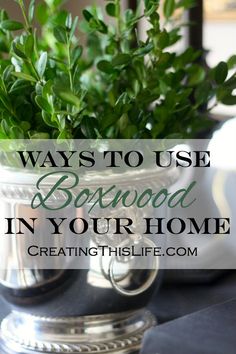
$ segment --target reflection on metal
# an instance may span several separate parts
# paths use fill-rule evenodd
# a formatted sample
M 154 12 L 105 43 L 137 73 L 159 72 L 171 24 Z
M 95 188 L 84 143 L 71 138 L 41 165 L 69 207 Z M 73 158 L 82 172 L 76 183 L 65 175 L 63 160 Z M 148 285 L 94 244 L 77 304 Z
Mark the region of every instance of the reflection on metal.
M 1 246 L 0 253 L 1 257 L 0 278 L 1 284 L 11 289 L 26 289 L 38 287 L 45 285 L 51 280 L 51 282 L 61 277 L 61 269 L 74 269 L 71 265 L 73 256 L 62 260 L 57 257 L 50 259 L 50 272 L 43 271 L 45 259 L 38 257 L 21 257 L 32 241 L 30 230 L 26 230 L 23 238 L 16 234 L 1 239 Z M 0 196 L 1 200 L 0 207 L 2 211 L 2 217 L 25 218 L 37 218 L 40 223 L 37 233 L 37 237 L 44 246 L 51 245 L 58 247 L 68 246 L 68 242 L 65 237 L 61 238 L 59 237 L 49 238 L 47 234 L 48 231 L 46 221 L 48 215 L 45 209 L 32 210 L 30 206 L 30 202 L 36 191 L 35 185 L 38 179 L 38 175 L 22 173 L 21 171 L 7 170 L 0 177 Z M 120 187 L 129 188 L 131 180 L 133 189 L 142 190 L 145 186 L 152 187 L 156 189 L 173 184 L 178 177 L 179 171 L 171 168 L 163 170 L 142 171 L 118 175 L 112 174 L 112 183 L 116 183 Z M 105 186 L 109 185 L 111 176 L 103 174 L 89 175 L 80 186 L 80 188 L 85 187 L 96 190 L 97 186 Z M 108 245 L 112 247 L 120 245 L 127 239 L 125 234 L 118 237 L 109 233 L 102 238 L 103 245 Z M 110 217 L 131 217 L 134 221 L 137 220 L 137 226 L 142 215 L 134 215 L 132 208 L 116 209 Z M 60 211 L 60 217 L 69 218 L 73 216 L 77 217 L 78 211 L 85 214 L 87 211 L 81 208 L 77 210 L 71 207 Z M 107 210 L 97 209 L 93 211 L 96 217 L 101 217 L 106 216 Z M 62 192 L 56 191 L 54 204 L 58 202 L 64 197 Z M 91 239 L 95 244 L 100 245 L 101 241 L 98 237 L 91 232 Z M 83 269 L 89 269 L 93 257 L 88 257 L 88 265 Z M 0 233 L 4 235 L 4 226 L 0 224 Z M 45 185 L 45 195 L 50 189 L 50 185 Z M 139 213 L 144 213 L 146 209 L 140 210 Z
M 156 323 L 154 317 L 148 312 L 139 311 L 131 313 L 124 313 L 117 315 L 105 315 L 75 318 L 41 318 L 14 312 L 5 319 L 2 324 L 2 338 L 5 345 L 5 351 L 10 350 L 16 353 L 84 353 L 90 354 L 97 353 L 111 353 L 127 354 L 136 353 L 140 347 L 142 338 L 145 331 Z
M 135 273 L 136 278 L 137 276 L 138 269 L 129 269 L 127 273 L 126 272 L 126 277 L 122 277 L 122 279 L 117 279 L 115 275 L 114 269 L 114 265 L 117 260 L 116 257 L 112 257 L 110 261 L 109 268 L 108 277 L 113 287 L 116 291 L 122 295 L 131 297 L 139 295 L 147 291 L 153 284 L 157 276 L 159 268 L 159 262 L 158 257 L 152 257 L 153 265 L 149 265 L 145 271 L 148 274 L 143 276 L 144 280 L 140 286 L 136 289 L 132 290 L 127 289 L 122 286 L 121 281 L 125 281 L 128 276 L 131 280 L 129 281 L 132 285 L 132 275 Z M 155 247 L 154 242 L 149 239 L 144 237 L 141 242 L 142 247 L 151 247 L 151 248 Z M 127 246 L 128 241 L 126 239 L 119 247 L 123 247 Z M 140 245 L 138 242 L 137 246 L 139 247 Z M 141 273 L 144 270 L 140 270 Z M 128 260 L 129 262 L 133 260 Z
M 104 353 L 134 354 L 139 348 L 144 331 L 155 324 L 155 320 L 151 314 L 140 310 L 146 306 L 152 295 L 158 269 L 150 270 L 141 269 L 129 271 L 124 278 L 120 278 L 119 271 L 109 269 L 106 262 L 106 277 L 100 263 L 95 264 L 92 256 L 88 257 L 86 269 L 78 269 L 70 267 L 73 260 L 66 258 L 60 268 L 57 263 L 59 257 L 53 257 L 51 268 L 44 269 L 41 258 L 37 257 L 30 260 L 22 256 L 23 251 L 27 246 L 28 239 L 15 234 L 10 237 L 1 237 L 0 253 L 2 268 L 0 272 L 1 293 L 7 301 L 14 305 L 14 310 L 2 323 L 1 335 L 3 340 L 6 353 L 19 353 L 23 354 L 40 353 Z M 39 232 L 45 245 L 54 242 L 53 246 L 65 246 L 65 237 L 56 237 L 49 240 L 47 226 L 44 221 L 47 216 L 43 208 L 37 210 L 37 215 L 30 209 L 30 201 L 35 192 L 35 185 L 38 179 L 38 175 L 23 173 L 19 171 L 2 169 L 0 177 L 0 199 L 1 217 L 36 217 L 40 222 Z M 141 171 L 119 175 L 112 175 L 112 182 L 125 188 L 131 184 L 138 189 L 146 186 L 158 188 L 170 185 L 175 182 L 179 175 L 176 169 L 171 168 L 166 170 Z M 95 188 L 111 184 L 110 175 L 96 173 L 85 178 L 84 183 L 80 187 Z M 76 217 L 78 212 L 83 216 L 87 212 L 86 208 L 76 210 L 74 207 L 64 209 L 60 216 L 66 218 Z M 101 241 L 94 237 L 86 238 L 86 243 L 93 242 L 97 244 Z M 60 192 L 55 195 L 54 204 L 62 197 Z M 45 188 L 45 194 L 50 187 L 50 182 Z M 0 224 L 0 232 L 4 234 L 3 226 Z M 115 242 L 109 236 L 107 242 Z M 128 292 L 132 292 L 132 296 L 125 296 Z M 117 280 L 122 282 L 117 287 Z M 98 218 L 99 211 L 95 211 Z

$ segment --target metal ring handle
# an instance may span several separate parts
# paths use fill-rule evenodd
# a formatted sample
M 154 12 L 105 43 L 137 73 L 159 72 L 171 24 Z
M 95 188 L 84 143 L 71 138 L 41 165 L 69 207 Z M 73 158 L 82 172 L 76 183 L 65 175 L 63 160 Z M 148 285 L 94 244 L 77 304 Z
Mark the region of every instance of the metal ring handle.
M 143 285 L 142 286 L 134 290 L 127 290 L 118 284 L 118 282 L 116 278 L 115 280 L 114 269 L 114 262 L 116 261 L 116 257 L 115 256 L 111 258 L 108 271 L 109 279 L 114 289 L 120 294 L 124 296 L 131 297 L 139 295 L 143 293 L 149 289 L 154 282 L 157 276 L 159 269 L 159 261 L 157 257 L 154 257 L 155 263 L 153 269 L 150 269 L 150 274 Z M 150 239 L 146 238 L 142 240 L 145 241 L 145 244 L 150 247 L 154 247 L 155 245 Z M 120 247 L 124 246 L 127 242 L 127 240 L 126 240 L 120 244 Z
M 106 272 L 103 265 L 103 258 L 105 257 L 101 256 L 99 258 L 99 262 L 101 271 L 104 278 L 109 281 L 111 280 L 109 274 L 110 265 L 109 263 L 108 275 Z M 127 274 L 125 274 L 123 275 L 118 278 L 116 278 L 116 282 L 119 282 L 123 280 L 127 277 Z

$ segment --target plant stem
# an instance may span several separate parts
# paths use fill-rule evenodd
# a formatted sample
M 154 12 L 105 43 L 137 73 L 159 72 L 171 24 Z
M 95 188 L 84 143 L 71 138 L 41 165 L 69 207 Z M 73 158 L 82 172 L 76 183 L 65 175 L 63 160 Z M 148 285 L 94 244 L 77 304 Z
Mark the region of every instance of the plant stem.
M 70 47 L 70 43 L 68 39 L 67 47 L 68 63 L 68 71 L 70 83 L 70 88 L 73 93 L 73 82 L 71 63 L 71 58 Z
M 39 58 L 39 53 L 38 49 L 37 36 L 36 34 L 37 32 L 36 28 L 33 33 L 34 41 L 34 51 L 36 55 L 37 58 Z
M 68 36 L 67 43 L 67 48 L 68 64 L 68 70 L 70 85 L 71 92 L 74 92 L 73 78 L 72 74 L 71 59 L 71 54 L 70 49 L 71 49 L 70 47 L 71 45 L 69 37 Z M 68 117 L 72 120 L 73 118 L 71 114 L 69 114 Z M 69 111 L 69 104 L 67 107 Z M 72 111 L 72 108 L 71 109 Z
M 18 0 L 18 3 L 21 9 L 22 13 L 25 23 L 25 29 L 29 34 L 31 33 L 30 30 L 30 26 L 26 13 L 25 6 L 23 0 Z
M 122 26 L 121 9 L 121 7 L 120 0 L 115 0 L 116 10 L 117 26 L 117 31 L 119 42 L 121 38 Z

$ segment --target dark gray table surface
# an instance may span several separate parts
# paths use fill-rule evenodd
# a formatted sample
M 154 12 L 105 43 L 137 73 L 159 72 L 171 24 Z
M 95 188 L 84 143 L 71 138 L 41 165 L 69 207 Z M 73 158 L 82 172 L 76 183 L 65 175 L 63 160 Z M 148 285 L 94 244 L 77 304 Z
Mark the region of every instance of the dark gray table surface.
M 154 297 L 150 307 L 157 317 L 159 321 L 159 325 L 147 332 L 144 338 L 141 354 L 236 354 L 236 271 L 231 271 L 210 277 L 199 276 L 195 283 L 193 282 L 170 281 L 162 286 L 161 290 Z

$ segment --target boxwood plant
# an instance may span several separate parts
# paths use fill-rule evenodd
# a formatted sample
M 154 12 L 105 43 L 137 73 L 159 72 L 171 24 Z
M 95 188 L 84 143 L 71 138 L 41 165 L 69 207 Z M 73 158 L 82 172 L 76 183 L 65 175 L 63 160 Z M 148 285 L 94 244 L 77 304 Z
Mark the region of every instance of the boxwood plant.
M 236 61 L 234 56 L 227 62 L 221 62 L 214 68 L 209 70 L 199 60 L 201 53 L 190 47 L 179 53 L 172 48 L 181 38 L 181 27 L 188 25 L 181 22 L 181 13 L 195 4 L 190 0 L 165 0 L 160 5 L 158 0 L 141 0 L 136 12 L 130 9 L 123 11 L 120 0 L 104 0 L 106 17 L 100 8 L 93 6 L 83 10 L 83 18 L 74 17 L 63 9 L 64 0 L 44 0 L 36 6 L 34 0 L 27 7 L 24 0 L 9 0 L 17 3 L 22 13 L 22 23 L 10 18 L 3 7 L 0 14 L 0 139 L 39 138 L 138 138 L 183 137 L 193 136 L 200 129 L 209 124 L 209 111 L 219 102 L 226 104 L 236 104 L 236 97 L 232 95 L 236 85 L 236 76 L 232 70 Z M 145 41 L 140 40 L 137 31 L 138 24 L 144 19 L 149 23 Z M 82 46 L 79 35 L 81 30 L 85 32 L 86 44 Z M 164 20 L 159 19 L 162 11 Z

